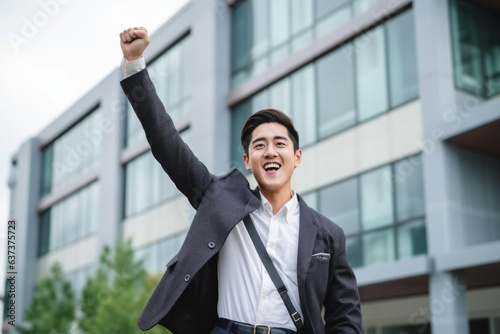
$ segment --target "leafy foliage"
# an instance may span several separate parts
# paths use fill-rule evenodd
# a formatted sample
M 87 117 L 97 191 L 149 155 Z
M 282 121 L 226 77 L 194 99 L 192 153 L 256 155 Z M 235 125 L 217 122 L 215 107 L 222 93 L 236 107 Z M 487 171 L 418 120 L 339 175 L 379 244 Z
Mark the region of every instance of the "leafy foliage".
M 70 332 L 70 328 L 75 318 L 75 314 L 74 293 L 69 282 L 63 279 L 62 267 L 57 263 L 51 267 L 49 276 L 41 280 L 36 286 L 34 297 L 31 303 L 24 313 L 24 319 L 28 326 L 18 326 L 17 331 L 22 334 L 66 334 Z
M 140 333 L 136 320 L 155 286 L 159 282 L 159 277 L 147 277 L 142 262 L 134 260 L 134 253 L 130 241 L 117 240 L 113 255 L 109 247 L 105 247 L 100 257 L 99 266 L 94 277 L 90 277 L 82 293 L 81 312 L 78 322 L 80 329 L 85 333 L 99 334 L 120 333 Z M 153 334 L 170 333 L 164 329 L 157 326 L 149 332 Z

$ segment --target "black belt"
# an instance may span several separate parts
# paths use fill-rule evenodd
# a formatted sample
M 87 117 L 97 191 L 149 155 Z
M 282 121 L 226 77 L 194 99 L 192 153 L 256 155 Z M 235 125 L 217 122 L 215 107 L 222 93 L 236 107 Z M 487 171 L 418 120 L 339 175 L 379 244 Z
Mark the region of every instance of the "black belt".
M 236 334 L 296 334 L 296 332 L 292 330 L 284 328 L 280 328 L 272 327 L 265 325 L 252 325 L 244 323 L 238 322 L 234 322 L 231 327 L 230 331 Z M 226 329 L 230 322 L 230 320 L 223 318 L 219 318 L 216 326 Z

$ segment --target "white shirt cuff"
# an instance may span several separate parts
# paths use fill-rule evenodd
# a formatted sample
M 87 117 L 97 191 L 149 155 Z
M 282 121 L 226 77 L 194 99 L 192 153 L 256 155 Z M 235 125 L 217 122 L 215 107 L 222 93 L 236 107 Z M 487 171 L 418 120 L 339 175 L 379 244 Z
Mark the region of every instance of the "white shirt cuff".
M 132 61 L 128 61 L 124 58 L 123 57 L 121 63 L 120 67 L 123 74 L 123 79 L 125 79 L 141 71 L 146 68 L 144 57 Z

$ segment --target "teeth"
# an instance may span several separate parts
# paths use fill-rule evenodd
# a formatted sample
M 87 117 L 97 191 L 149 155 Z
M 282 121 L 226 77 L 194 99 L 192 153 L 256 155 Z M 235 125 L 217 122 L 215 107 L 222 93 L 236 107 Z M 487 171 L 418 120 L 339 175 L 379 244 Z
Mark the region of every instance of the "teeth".
M 268 164 L 264 167 L 266 171 L 267 170 L 272 169 L 272 168 L 279 169 L 280 167 L 280 165 L 276 163 L 271 163 L 269 164 Z

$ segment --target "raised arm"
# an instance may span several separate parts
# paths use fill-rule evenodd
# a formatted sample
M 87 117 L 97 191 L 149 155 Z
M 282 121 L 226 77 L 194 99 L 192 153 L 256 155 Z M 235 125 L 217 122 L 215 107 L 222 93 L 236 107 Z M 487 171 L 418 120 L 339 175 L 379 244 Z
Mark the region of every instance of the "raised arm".
M 188 199 L 195 209 L 199 206 L 201 200 L 207 188 L 214 178 L 203 163 L 201 163 L 191 150 L 184 142 L 177 131 L 171 118 L 166 111 L 156 92 L 153 84 L 146 69 L 145 69 L 121 81 L 121 86 L 139 119 L 143 127 L 153 155 L 179 189 Z M 120 35 L 121 46 L 124 58 L 128 61 L 139 60 L 150 41 L 146 28 L 130 28 L 124 31 Z

